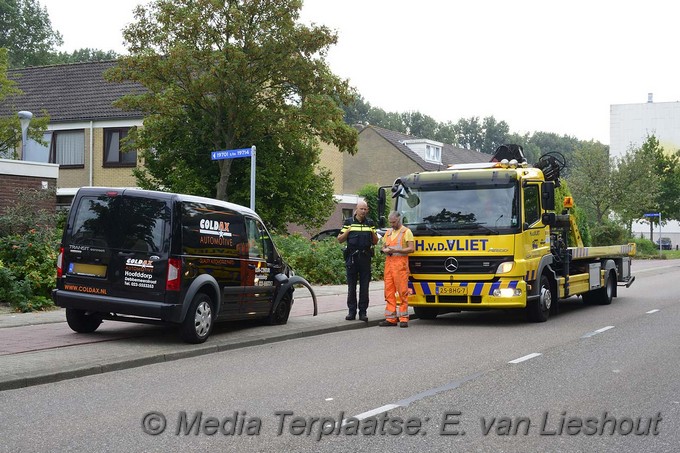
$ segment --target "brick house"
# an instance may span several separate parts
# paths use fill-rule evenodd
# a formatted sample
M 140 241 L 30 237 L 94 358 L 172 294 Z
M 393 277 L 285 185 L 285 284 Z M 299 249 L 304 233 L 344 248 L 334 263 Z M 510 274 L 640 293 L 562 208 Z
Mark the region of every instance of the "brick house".
M 143 87 L 135 83 L 111 83 L 104 80 L 103 73 L 115 65 L 115 60 L 14 69 L 8 71 L 8 78 L 15 81 L 22 94 L 5 100 L 0 107 L 0 115 L 7 116 L 17 113 L 9 110 L 9 102 L 18 110 L 31 111 L 36 118 L 47 112 L 50 117 L 48 129 L 43 137 L 47 146 L 32 140 L 27 141 L 22 161 L 58 164 L 57 193 L 57 205 L 68 205 L 78 187 L 86 186 L 137 186 L 131 170 L 140 164 L 136 152 L 124 153 L 120 151 L 120 141 L 132 126 L 141 126 L 143 117 L 140 112 L 129 112 L 113 107 L 112 103 L 125 94 L 143 91 Z
M 335 211 L 320 231 L 339 227 L 344 219 L 350 216 L 358 198 L 356 193 L 367 184 L 375 184 L 379 186 L 391 185 L 396 178 L 414 172 L 444 170 L 451 164 L 481 162 L 488 162 L 491 156 L 476 151 L 454 147 L 451 145 L 390 130 L 375 126 L 356 126 L 359 130 L 358 141 L 358 152 L 353 156 L 340 152 L 332 145 L 322 144 L 321 165 L 331 170 L 334 177 L 334 188 L 338 204 Z M 305 232 L 300 228 L 291 228 L 291 231 Z

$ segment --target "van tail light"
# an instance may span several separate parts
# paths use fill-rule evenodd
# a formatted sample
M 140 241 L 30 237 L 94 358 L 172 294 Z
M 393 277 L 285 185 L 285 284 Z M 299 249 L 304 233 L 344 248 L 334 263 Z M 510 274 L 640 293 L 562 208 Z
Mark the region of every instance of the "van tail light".
M 57 278 L 62 278 L 63 276 L 63 255 L 64 251 L 63 247 L 60 247 L 56 263 Z
M 168 261 L 168 268 L 167 275 L 166 290 L 171 291 L 180 291 L 181 275 L 181 260 L 176 258 L 169 258 Z

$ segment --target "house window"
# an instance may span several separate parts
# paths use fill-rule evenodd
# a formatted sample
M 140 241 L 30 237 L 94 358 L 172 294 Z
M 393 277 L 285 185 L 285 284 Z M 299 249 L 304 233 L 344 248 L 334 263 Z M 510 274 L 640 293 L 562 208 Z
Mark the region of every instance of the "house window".
M 104 167 L 121 166 L 136 166 L 137 156 L 137 150 L 126 152 L 121 151 L 121 142 L 128 134 L 129 128 L 113 128 L 104 130 Z
M 73 130 L 71 131 L 53 131 L 50 149 L 50 162 L 58 164 L 63 167 L 71 167 L 76 168 L 84 166 L 84 130 Z
M 426 160 L 434 162 L 441 162 L 441 148 L 437 146 L 430 145 L 426 145 L 426 153 L 425 160 Z

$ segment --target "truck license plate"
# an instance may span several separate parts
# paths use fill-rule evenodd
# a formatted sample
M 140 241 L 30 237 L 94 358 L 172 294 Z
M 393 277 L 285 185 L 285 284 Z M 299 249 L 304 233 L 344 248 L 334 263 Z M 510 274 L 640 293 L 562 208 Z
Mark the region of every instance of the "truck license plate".
M 437 295 L 456 295 L 458 296 L 463 295 L 467 295 L 467 287 L 459 286 L 438 286 L 437 289 Z

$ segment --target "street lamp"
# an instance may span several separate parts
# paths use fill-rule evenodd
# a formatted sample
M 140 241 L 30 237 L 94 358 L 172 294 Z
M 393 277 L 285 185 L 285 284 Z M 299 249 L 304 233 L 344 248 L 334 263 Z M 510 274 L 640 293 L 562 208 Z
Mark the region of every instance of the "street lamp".
M 22 144 L 20 160 L 23 160 L 25 156 L 25 147 L 27 139 L 27 131 L 31 120 L 33 116 L 32 112 L 26 111 L 19 111 L 18 114 L 20 121 L 22 132 Z

